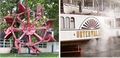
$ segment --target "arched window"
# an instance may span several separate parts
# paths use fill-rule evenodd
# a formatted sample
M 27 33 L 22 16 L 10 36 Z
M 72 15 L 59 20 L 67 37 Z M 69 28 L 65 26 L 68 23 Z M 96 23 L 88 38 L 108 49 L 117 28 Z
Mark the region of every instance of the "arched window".
M 73 17 L 71 17 L 70 22 L 70 29 L 74 29 L 75 27 L 75 18 Z
M 62 15 L 60 18 L 61 23 L 60 21 L 61 25 L 60 23 L 61 28 L 62 29 L 60 30 L 65 29 L 65 24 L 64 17 Z
M 65 19 L 65 29 L 70 29 L 70 19 L 71 18 L 67 17 Z
M 60 18 L 60 22 L 61 30 L 66 30 L 75 29 L 75 18 L 73 17 L 65 17 L 61 16 Z

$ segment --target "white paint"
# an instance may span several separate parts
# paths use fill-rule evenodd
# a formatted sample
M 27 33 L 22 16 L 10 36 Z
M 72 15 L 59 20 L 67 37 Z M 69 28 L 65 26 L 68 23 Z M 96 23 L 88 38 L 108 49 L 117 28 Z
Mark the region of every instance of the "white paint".
M 75 13 L 79 13 L 79 7 L 80 6 L 71 4 L 65 3 L 63 4 L 64 10 L 64 12 L 67 13 L 72 13 L 74 10 Z
M 52 43 L 54 44 L 53 51 L 54 52 L 59 52 L 59 43 L 57 42 Z
M 0 53 L 10 53 L 11 48 L 0 48 Z
M 65 31 L 61 30 L 60 33 L 60 37 L 61 41 L 77 40 L 82 40 L 79 38 L 80 39 L 74 37 L 76 36 L 72 35 L 76 32 L 73 32 L 78 30 L 80 26 L 87 17 L 93 17 L 97 18 L 100 23 L 100 30 L 101 34 L 100 32 L 101 36 L 97 38 L 101 38 L 97 41 L 93 38 L 91 39 L 94 41 L 88 42 L 90 43 L 85 45 L 88 45 L 92 48 L 95 49 L 95 47 L 93 48 L 93 46 L 97 46 L 96 47 L 96 48 L 99 52 L 103 51 L 107 51 L 109 48 L 109 43 L 108 45 L 110 37 L 116 36 L 120 35 L 120 30 L 119 29 L 115 29 L 114 27 L 114 23 L 116 22 L 112 21 L 116 19 L 112 16 L 112 17 L 99 16 L 87 15 L 77 15 L 73 14 L 75 15 L 71 14 L 61 14 L 61 16 L 66 17 L 74 17 L 75 19 L 75 29 L 77 30 L 66 30 L 68 31 L 64 30 Z M 111 20 L 112 24 L 111 22 L 112 25 L 110 26 L 109 22 L 110 22 Z M 93 51 L 92 49 L 91 53 Z M 83 38 L 86 39 L 88 38 Z M 87 50 L 86 52 L 88 52 Z M 112 29 L 111 27 L 112 26 Z
M 94 36 L 93 38 L 92 34 L 90 37 L 86 37 L 86 36 L 79 38 L 81 37 L 77 38 L 77 33 L 75 32 L 80 31 L 100 31 L 98 30 L 73 30 L 69 31 L 60 31 L 61 36 L 60 34 L 61 39 L 60 37 L 61 41 L 65 41 L 76 40 L 84 40 L 91 39 L 100 38 L 100 36 Z

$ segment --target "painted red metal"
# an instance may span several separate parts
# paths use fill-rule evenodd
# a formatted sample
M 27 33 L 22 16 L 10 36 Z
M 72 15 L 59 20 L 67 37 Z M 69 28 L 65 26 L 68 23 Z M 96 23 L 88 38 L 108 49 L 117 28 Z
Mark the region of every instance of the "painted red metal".
M 22 25 L 22 30 L 26 35 L 30 35 L 34 34 L 36 30 L 34 25 L 30 23 L 26 23 Z
M 25 12 L 25 7 L 22 3 L 18 3 L 18 7 L 19 13 L 24 12 Z
M 13 21 L 13 17 L 9 15 L 8 16 L 4 16 L 6 17 L 4 18 L 7 23 L 7 24 L 12 25 Z
M 38 48 L 35 46 L 44 42 L 55 41 L 55 40 L 51 33 L 51 29 L 52 27 L 53 21 L 48 21 L 45 23 L 46 25 L 42 27 L 39 27 L 39 30 L 42 30 L 43 34 L 43 36 L 40 35 L 36 33 L 37 28 L 34 23 L 30 22 L 30 9 L 28 8 L 25 8 L 23 4 L 19 3 L 18 5 L 19 11 L 20 12 L 15 15 L 16 17 L 15 16 L 14 20 L 12 16 L 9 16 L 5 17 L 7 23 L 10 24 L 10 28 L 9 26 L 8 28 L 5 32 L 5 34 L 6 34 L 4 38 L 6 39 L 10 39 L 11 36 L 13 36 L 14 40 L 15 44 L 14 42 L 16 49 L 18 49 L 18 53 L 21 53 L 21 45 L 27 46 L 28 48 L 32 50 L 33 53 L 39 53 L 40 52 Z M 39 9 L 41 9 L 37 11 L 39 15 L 36 17 L 37 19 L 37 20 L 35 20 L 37 23 L 38 18 L 39 17 L 40 20 L 42 16 L 41 13 L 40 15 L 39 13 L 43 12 L 42 8 L 37 8 Z M 25 15 L 27 15 L 27 20 L 26 21 L 22 21 L 24 20 L 20 17 L 24 14 Z M 21 42 L 21 39 L 25 36 L 29 37 L 24 39 L 26 39 L 29 41 L 25 42 Z M 20 27 L 22 28 L 18 28 L 14 26 L 17 21 L 21 26 Z M 32 42 L 32 38 L 33 34 L 36 38 L 37 42 Z M 19 33 L 20 32 L 24 33 L 19 37 L 17 37 L 15 33 Z M 26 11 L 24 10 L 26 9 Z M 26 13 L 28 14 L 25 14 Z

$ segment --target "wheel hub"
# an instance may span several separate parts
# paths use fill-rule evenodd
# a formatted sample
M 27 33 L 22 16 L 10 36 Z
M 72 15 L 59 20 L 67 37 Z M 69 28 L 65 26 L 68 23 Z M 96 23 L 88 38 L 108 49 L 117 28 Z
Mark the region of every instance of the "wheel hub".
M 35 25 L 34 25 L 30 23 L 25 23 L 24 25 L 23 23 L 22 29 L 25 34 L 26 32 L 26 35 L 31 35 L 35 33 L 36 29 L 35 30 Z

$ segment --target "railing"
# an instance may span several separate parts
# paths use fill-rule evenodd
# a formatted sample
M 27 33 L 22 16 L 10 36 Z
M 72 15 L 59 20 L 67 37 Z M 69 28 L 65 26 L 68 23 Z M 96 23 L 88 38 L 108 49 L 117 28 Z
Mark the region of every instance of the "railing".
M 0 48 L 14 47 L 13 46 L 13 40 L 0 40 Z M 47 47 L 47 43 L 44 43 L 37 45 L 39 48 L 46 48 Z M 22 45 L 23 48 L 27 47 L 23 45 Z M 23 42 L 22 40 L 21 42 Z
M 79 6 L 77 5 L 69 4 L 65 3 L 63 4 L 64 12 L 67 13 L 73 13 L 71 12 L 79 13 Z
M 63 4 L 64 12 L 67 13 L 72 13 L 73 12 L 77 14 L 77 13 L 81 13 L 79 11 L 79 6 L 77 5 L 65 3 Z M 81 9 L 83 14 L 86 13 L 97 13 L 98 12 L 97 7 L 91 7 L 93 6 L 86 7 L 80 6 L 83 8 Z
M 12 40 L 0 40 L 0 47 L 12 47 Z

